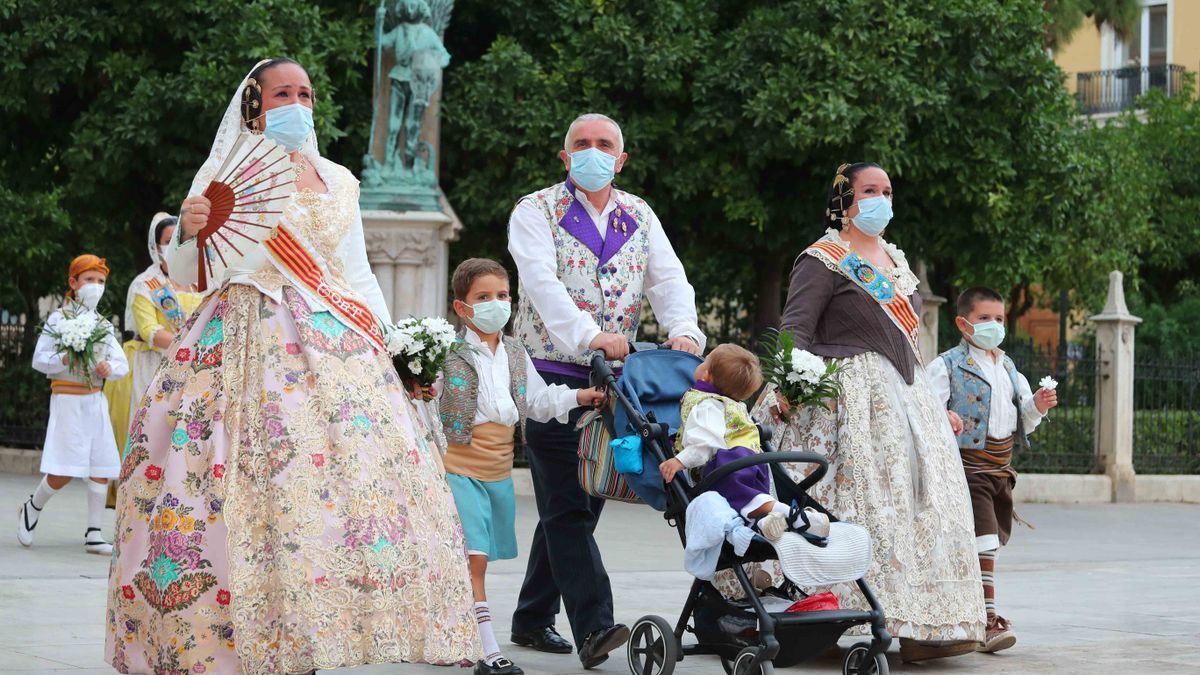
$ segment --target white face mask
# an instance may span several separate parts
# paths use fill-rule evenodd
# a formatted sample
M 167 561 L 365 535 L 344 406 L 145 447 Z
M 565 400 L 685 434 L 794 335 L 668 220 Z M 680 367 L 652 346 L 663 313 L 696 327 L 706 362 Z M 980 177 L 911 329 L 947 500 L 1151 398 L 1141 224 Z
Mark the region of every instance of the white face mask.
M 103 295 L 105 288 L 104 284 L 100 283 L 91 283 L 83 286 L 76 290 L 74 295 L 78 302 L 83 305 L 88 309 L 94 311 Z

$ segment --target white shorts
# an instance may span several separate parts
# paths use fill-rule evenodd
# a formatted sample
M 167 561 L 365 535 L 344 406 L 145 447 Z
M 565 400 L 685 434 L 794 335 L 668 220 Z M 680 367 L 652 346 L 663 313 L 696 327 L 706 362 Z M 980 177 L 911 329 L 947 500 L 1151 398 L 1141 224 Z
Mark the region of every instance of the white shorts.
M 55 394 L 51 396 L 49 420 L 40 469 L 42 473 L 81 478 L 117 478 L 120 470 L 120 459 L 111 422 L 107 400 L 101 392 L 85 395 Z

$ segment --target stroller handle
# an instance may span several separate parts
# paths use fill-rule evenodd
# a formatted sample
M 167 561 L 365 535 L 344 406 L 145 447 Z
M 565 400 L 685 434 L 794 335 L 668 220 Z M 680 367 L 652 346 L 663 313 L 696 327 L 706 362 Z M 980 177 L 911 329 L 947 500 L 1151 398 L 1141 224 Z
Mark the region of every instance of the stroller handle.
M 694 487 L 690 491 L 690 496 L 694 497 L 712 488 L 714 484 L 731 474 L 746 467 L 763 464 L 774 464 L 787 462 L 796 463 L 812 463 L 818 465 L 815 471 L 804 479 L 798 486 L 801 491 L 805 491 L 823 478 L 828 469 L 828 462 L 824 457 L 810 452 L 790 451 L 792 452 L 765 452 L 739 458 L 721 466 L 706 476 Z

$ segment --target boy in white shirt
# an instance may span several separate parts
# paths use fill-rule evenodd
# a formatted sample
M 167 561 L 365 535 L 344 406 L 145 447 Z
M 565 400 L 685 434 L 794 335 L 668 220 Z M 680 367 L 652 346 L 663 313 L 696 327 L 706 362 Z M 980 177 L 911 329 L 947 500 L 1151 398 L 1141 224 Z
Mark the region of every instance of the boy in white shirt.
M 439 403 L 444 432 L 450 444 L 444 462 L 466 538 L 476 613 L 486 657 L 475 665 L 475 674 L 512 675 L 524 671 L 502 656 L 493 631 L 484 580 L 488 561 L 516 558 L 515 498 L 511 476 L 516 439 L 528 420 L 567 422 L 569 412 L 578 406 L 602 404 L 606 394 L 595 388 L 574 390 L 562 385 L 547 385 L 536 370 L 521 343 L 501 334 L 511 315 L 510 283 L 505 268 L 494 260 L 474 258 L 462 262 L 453 273 L 454 310 L 467 326 L 463 339 L 467 348 L 451 355 L 446 362 Z
M 19 508 L 17 538 L 24 547 L 32 546 L 40 513 L 50 498 L 73 478 L 84 478 L 88 488 L 88 519 L 84 545 L 87 553 L 109 555 L 113 548 L 101 535 L 108 480 L 119 477 L 120 460 L 105 398 L 102 392 L 102 380 L 123 378 L 128 372 L 128 364 L 111 324 L 95 312 L 109 271 L 104 259 L 85 253 L 75 258 L 70 265 L 68 279 L 69 288 L 64 305 L 48 317 L 45 328 L 54 330 L 63 320 L 91 314 L 108 330 L 104 343 L 95 345 L 97 361 L 87 372 L 72 362 L 70 354 L 62 350 L 53 338 L 43 333 L 36 344 L 32 366 L 51 379 L 50 415 L 40 468 L 44 476 L 34 493 Z
M 1057 405 L 1056 391 L 1051 387 L 1032 392 L 1026 377 L 1017 371 L 1012 361 L 999 347 L 1005 336 L 1005 307 L 1002 297 L 992 289 L 976 287 L 965 290 L 958 298 L 956 324 L 964 336 L 961 344 L 943 353 L 929 364 L 928 373 L 933 392 L 946 407 L 952 429 L 959 438 L 960 451 L 972 502 L 987 616 L 986 639 L 978 651 L 995 652 L 1014 646 L 1016 639 L 1008 621 L 996 613 L 994 595 L 994 571 L 997 551 L 1009 540 L 1013 517 L 1012 490 L 1017 475 L 1011 464 L 1013 449 L 1019 443 L 1028 447 L 1026 435 L 1034 430 L 1048 411 Z

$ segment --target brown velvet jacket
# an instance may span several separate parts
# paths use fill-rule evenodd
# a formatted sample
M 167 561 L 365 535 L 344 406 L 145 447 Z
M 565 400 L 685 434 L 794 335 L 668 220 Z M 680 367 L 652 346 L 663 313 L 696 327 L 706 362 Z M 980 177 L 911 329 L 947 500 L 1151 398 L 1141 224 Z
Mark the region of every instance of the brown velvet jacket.
M 879 353 L 888 359 L 908 384 L 912 384 L 915 376 L 916 357 L 906 337 L 888 316 L 882 306 L 864 290 L 811 255 L 801 254 L 792 270 L 788 295 L 781 318 L 782 329 L 791 331 L 797 347 L 826 358 L 844 358 L 868 352 Z M 915 291 L 909 298 L 915 312 L 920 315 L 921 301 L 919 293 Z

